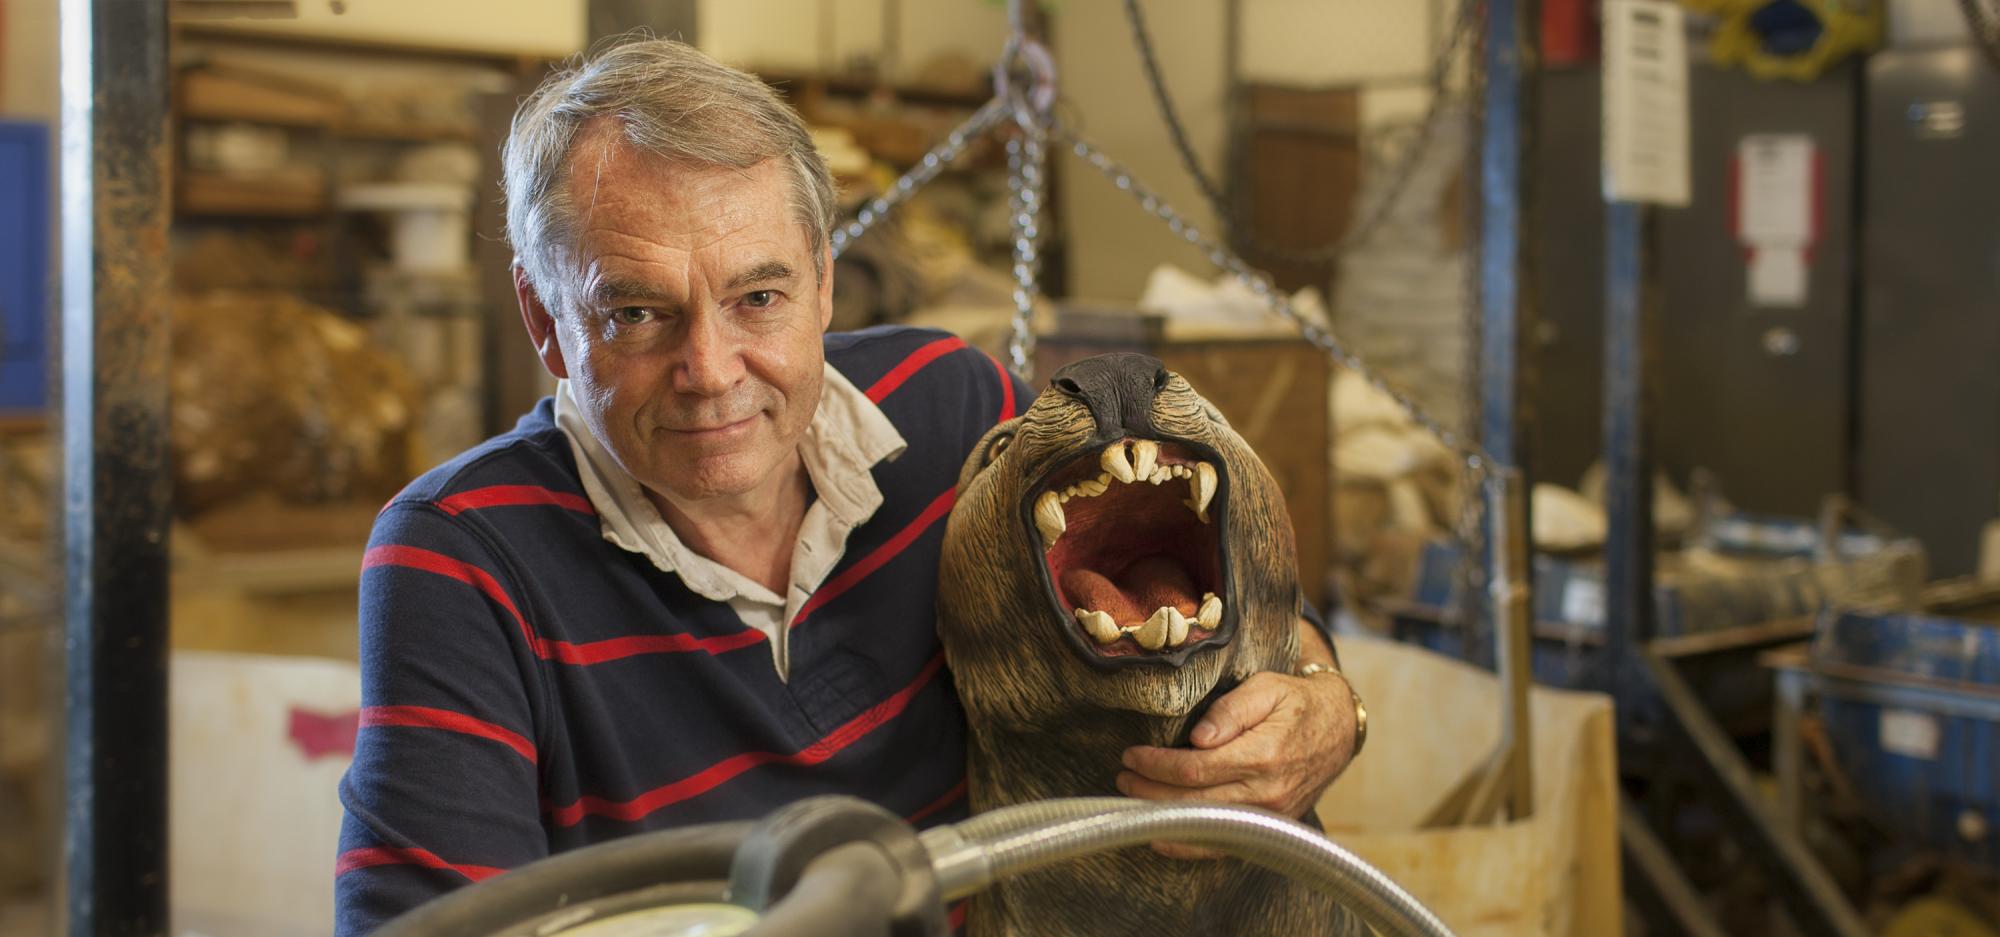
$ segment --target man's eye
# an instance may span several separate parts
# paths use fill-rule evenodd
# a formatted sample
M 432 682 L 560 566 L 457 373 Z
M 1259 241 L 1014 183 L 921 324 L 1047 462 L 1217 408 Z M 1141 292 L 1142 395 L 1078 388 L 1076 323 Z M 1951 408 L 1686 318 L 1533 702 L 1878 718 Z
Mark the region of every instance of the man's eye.
M 610 320 L 615 324 L 623 326 L 632 326 L 646 323 L 654 318 L 652 310 L 641 307 L 622 307 L 611 311 Z
M 777 301 L 779 294 L 774 290 L 758 290 L 747 294 L 744 298 L 745 304 L 757 308 L 763 308 L 772 305 Z

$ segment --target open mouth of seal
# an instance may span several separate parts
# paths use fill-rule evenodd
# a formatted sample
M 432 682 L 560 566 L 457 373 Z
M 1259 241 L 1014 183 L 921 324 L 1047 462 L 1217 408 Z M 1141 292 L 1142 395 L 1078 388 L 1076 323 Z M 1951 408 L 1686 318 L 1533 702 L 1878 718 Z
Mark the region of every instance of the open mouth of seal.
M 1058 467 L 1034 489 L 1024 508 L 1042 553 L 1044 578 L 1057 613 L 1074 623 L 1069 635 L 1088 661 L 1106 666 L 1145 662 L 1178 665 L 1202 645 L 1227 643 L 1233 620 L 1227 608 L 1223 526 L 1227 480 L 1219 458 L 1202 446 L 1180 441 L 1121 439 Z

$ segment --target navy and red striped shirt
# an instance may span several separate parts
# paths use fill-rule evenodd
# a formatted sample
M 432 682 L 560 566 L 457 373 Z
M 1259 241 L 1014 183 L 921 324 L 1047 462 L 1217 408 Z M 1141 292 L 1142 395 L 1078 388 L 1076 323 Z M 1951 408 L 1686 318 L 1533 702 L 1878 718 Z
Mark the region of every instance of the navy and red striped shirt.
M 645 559 L 605 542 L 567 442 L 546 399 L 513 430 L 420 477 L 382 511 L 364 561 L 360 612 L 363 709 L 354 762 L 340 788 L 346 813 L 336 873 L 337 934 L 360 935 L 434 896 L 556 852 L 641 831 L 759 816 L 798 798 L 833 792 L 864 797 L 922 824 L 964 817 L 964 724 L 933 626 L 938 553 L 960 466 L 980 435 L 1027 403 L 1026 389 L 986 355 L 941 332 L 888 328 L 826 336 L 826 360 L 882 408 L 909 448 L 871 471 L 886 501 L 847 541 L 845 554 L 790 625 L 791 679 L 780 680 L 762 634 Z

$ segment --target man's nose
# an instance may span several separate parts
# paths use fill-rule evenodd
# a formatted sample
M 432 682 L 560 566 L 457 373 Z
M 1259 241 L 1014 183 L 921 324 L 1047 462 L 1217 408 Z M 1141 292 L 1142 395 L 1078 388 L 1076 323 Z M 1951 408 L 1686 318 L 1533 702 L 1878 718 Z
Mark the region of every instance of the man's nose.
M 690 317 L 683 340 L 680 359 L 674 373 L 674 387 L 677 392 L 703 396 L 719 396 L 735 386 L 744 374 L 741 341 L 713 314 L 698 314 Z
M 1171 374 L 1159 360 L 1142 354 L 1117 353 L 1097 356 L 1072 363 L 1056 371 L 1051 380 L 1052 386 L 1088 406 L 1096 423 L 1100 439 L 1107 440 L 1151 434 L 1154 399 Z

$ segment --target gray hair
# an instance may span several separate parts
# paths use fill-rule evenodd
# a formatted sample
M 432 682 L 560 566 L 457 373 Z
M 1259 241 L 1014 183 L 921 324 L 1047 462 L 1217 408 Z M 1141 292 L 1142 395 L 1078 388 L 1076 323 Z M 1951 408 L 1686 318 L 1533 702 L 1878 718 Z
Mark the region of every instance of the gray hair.
M 797 221 L 807 229 L 815 273 L 824 280 L 824 251 L 836 209 L 832 176 L 798 115 L 762 79 L 722 64 L 678 40 L 625 37 L 591 54 L 577 56 L 541 84 L 518 108 L 502 153 L 508 236 L 529 279 L 554 312 L 568 307 L 569 280 L 563 266 L 575 244 L 575 209 L 569 186 L 569 159 L 581 125 L 599 116 L 615 118 L 627 146 L 671 160 L 699 165 L 745 169 L 772 158 L 784 158 L 791 180 L 791 204 Z

